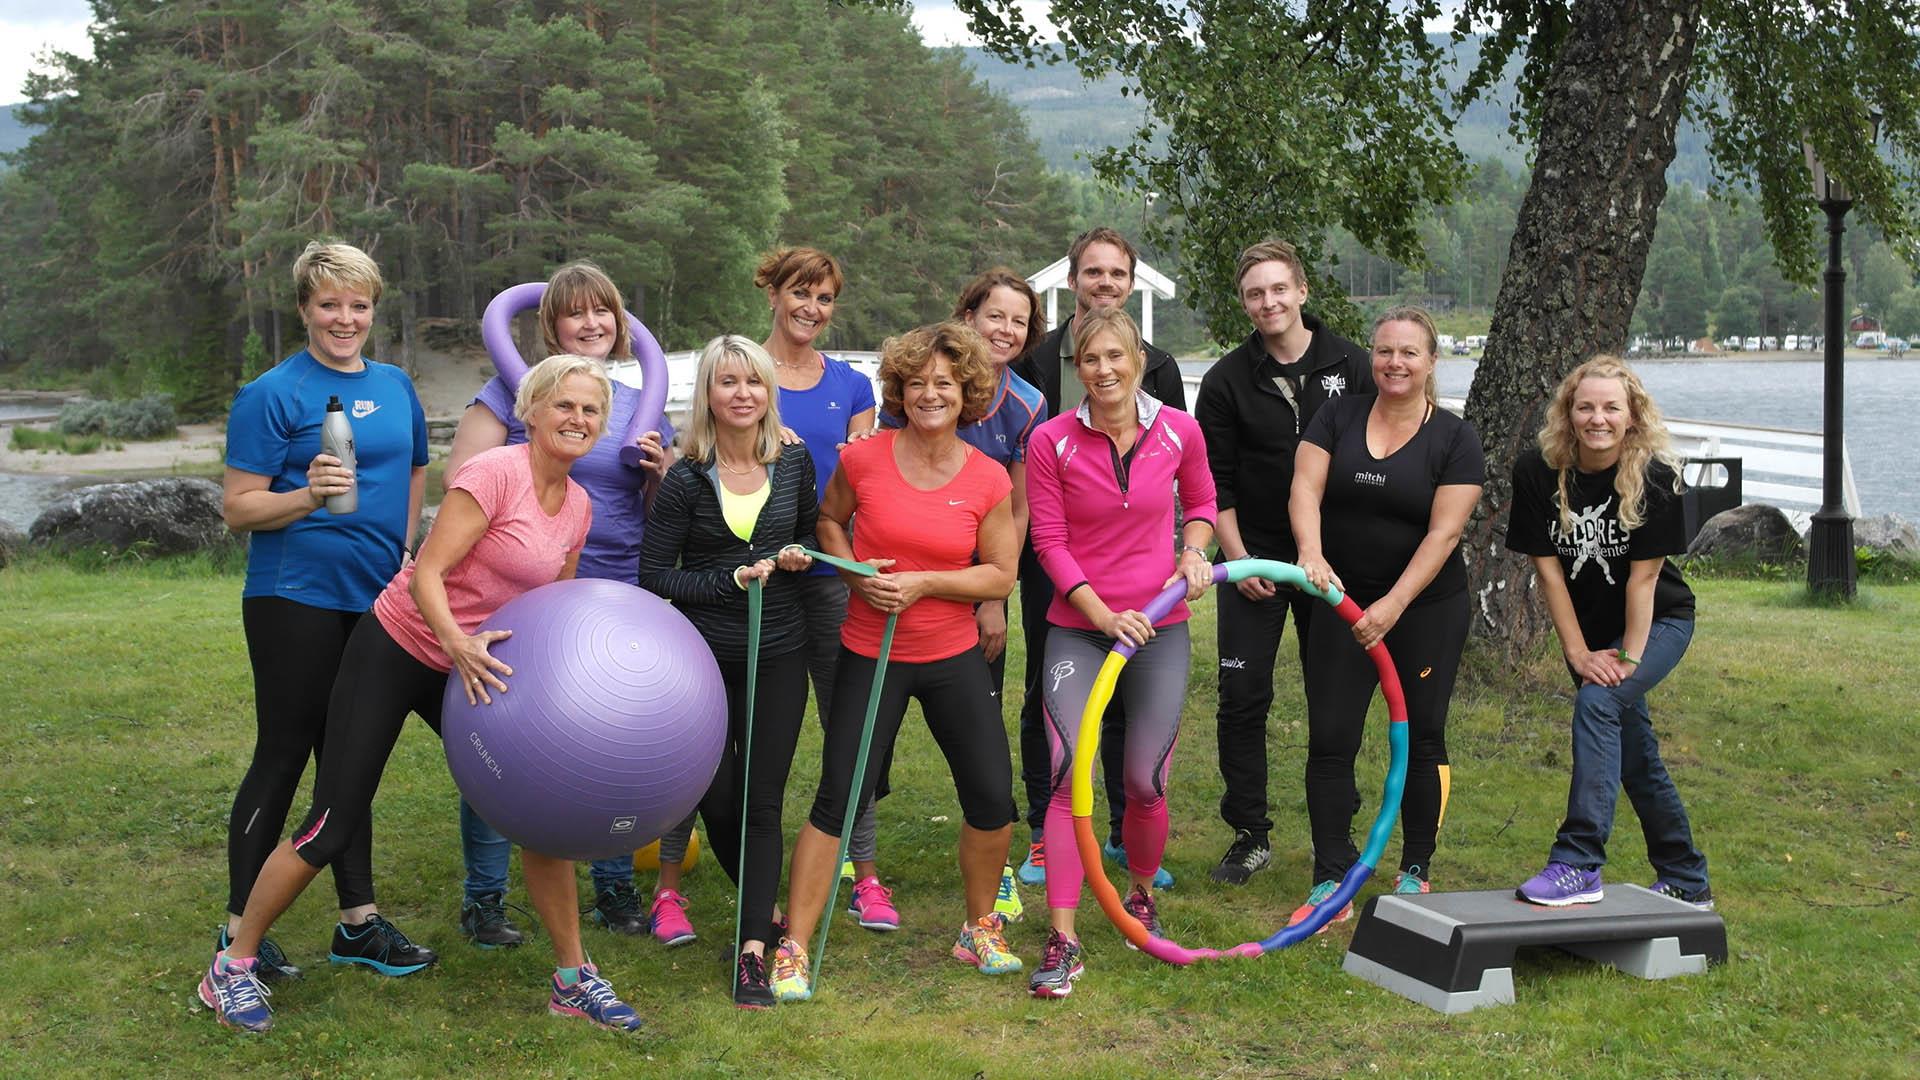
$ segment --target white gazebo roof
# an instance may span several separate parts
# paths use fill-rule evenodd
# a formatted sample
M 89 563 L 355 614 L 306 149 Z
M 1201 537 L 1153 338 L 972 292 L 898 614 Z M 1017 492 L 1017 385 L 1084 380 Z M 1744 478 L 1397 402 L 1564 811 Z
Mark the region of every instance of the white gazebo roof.
M 1133 292 L 1143 293 L 1141 331 L 1146 340 L 1151 342 L 1153 338 L 1153 301 L 1156 296 L 1164 300 L 1174 300 L 1177 290 L 1175 282 L 1143 261 L 1136 259 Z M 1059 325 L 1056 291 L 1068 287 L 1069 273 L 1069 259 L 1063 257 L 1027 277 L 1028 283 L 1045 298 L 1047 320 L 1050 327 Z

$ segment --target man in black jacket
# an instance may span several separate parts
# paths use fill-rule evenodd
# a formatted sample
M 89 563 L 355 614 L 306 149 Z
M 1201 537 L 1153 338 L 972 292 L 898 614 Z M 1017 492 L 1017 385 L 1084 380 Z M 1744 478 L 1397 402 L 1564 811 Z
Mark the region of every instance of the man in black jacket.
M 1239 258 L 1237 280 L 1242 305 L 1254 325 L 1253 334 L 1209 369 L 1199 390 L 1196 414 L 1206 440 L 1218 501 L 1217 537 L 1223 559 L 1263 558 L 1292 562 L 1298 557 L 1288 509 L 1295 451 L 1306 424 L 1324 402 L 1343 393 L 1374 393 L 1369 352 L 1325 329 L 1318 319 L 1300 310 L 1310 294 L 1302 262 L 1291 244 L 1271 239 L 1248 248 Z M 1216 591 L 1219 654 L 1217 732 L 1220 769 L 1225 785 L 1220 814 L 1236 836 L 1210 877 L 1221 883 L 1242 884 L 1270 861 L 1265 724 L 1273 701 L 1273 669 L 1288 610 L 1293 613 L 1297 643 L 1304 659 L 1306 621 L 1321 601 L 1256 577 Z
M 1012 366 L 1013 372 L 1043 392 L 1050 416 L 1077 409 L 1085 390 L 1073 368 L 1073 319 L 1094 309 L 1123 306 L 1133 290 L 1137 251 L 1117 230 L 1102 226 L 1081 234 L 1069 248 L 1069 287 L 1075 296 L 1075 311 Z M 1045 815 L 1051 792 L 1048 745 L 1039 684 L 1048 626 L 1046 614 L 1054 590 L 1028 542 L 1023 547 L 1019 574 L 1027 674 L 1021 716 L 1021 772 L 1028 802 L 1027 819 L 1032 834 L 1028 858 L 1021 870 L 1022 880 L 1031 885 L 1045 881 L 1039 869 Z M 1110 808 L 1109 855 L 1119 848 L 1120 821 L 1125 801 L 1121 782 L 1125 719 L 1119 702 L 1109 708 L 1101 739 L 1102 762 Z M 1161 402 L 1184 411 L 1188 407 L 1179 367 L 1172 355 L 1145 342 L 1146 361 L 1141 388 Z M 1163 889 L 1172 883 L 1171 875 L 1162 870 L 1155 883 Z

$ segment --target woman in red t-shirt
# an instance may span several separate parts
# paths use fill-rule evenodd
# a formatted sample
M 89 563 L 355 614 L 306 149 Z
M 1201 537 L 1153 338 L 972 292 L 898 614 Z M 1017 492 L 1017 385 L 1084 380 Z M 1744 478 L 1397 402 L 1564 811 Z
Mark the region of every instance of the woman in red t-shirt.
M 906 426 L 848 445 L 819 508 L 818 535 L 826 553 L 864 561 L 883 572 L 871 577 L 842 572 L 851 590 L 823 750 L 822 775 L 814 806 L 796 841 L 790 874 L 789 931 L 774 956 L 773 989 L 778 1001 L 810 998 L 811 976 L 805 948 L 828 897 L 847 800 L 856 794 L 854 768 L 886 619 L 898 619 L 859 799 L 870 798 L 911 698 L 919 699 L 930 729 L 951 767 L 964 818 L 958 850 L 967 914 L 952 954 L 989 974 L 1017 972 L 1021 965 L 1005 943 L 1002 918 L 992 911 L 1014 819 L 1009 748 L 972 605 L 1008 597 L 1014 583 L 1017 554 L 1007 471 L 957 437 L 958 426 L 977 420 L 990 405 L 997 380 L 984 339 L 964 323 L 947 322 L 892 338 L 883 345 L 881 376 L 885 412 L 906 417 Z

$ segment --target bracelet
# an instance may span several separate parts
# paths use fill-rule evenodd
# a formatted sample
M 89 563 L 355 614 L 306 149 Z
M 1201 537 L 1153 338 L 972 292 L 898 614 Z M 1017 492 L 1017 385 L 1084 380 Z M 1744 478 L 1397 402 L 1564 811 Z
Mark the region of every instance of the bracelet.
M 1623 662 L 1628 664 L 1637 666 L 1640 662 L 1637 658 L 1633 657 L 1622 648 L 1617 651 L 1617 657 Z
M 1209 554 L 1205 549 L 1188 544 L 1182 543 L 1182 553 L 1189 552 L 1195 553 L 1205 559 L 1209 558 Z
M 746 567 L 736 567 L 731 576 L 733 582 L 739 590 L 745 591 L 748 587 L 740 581 L 739 574 Z

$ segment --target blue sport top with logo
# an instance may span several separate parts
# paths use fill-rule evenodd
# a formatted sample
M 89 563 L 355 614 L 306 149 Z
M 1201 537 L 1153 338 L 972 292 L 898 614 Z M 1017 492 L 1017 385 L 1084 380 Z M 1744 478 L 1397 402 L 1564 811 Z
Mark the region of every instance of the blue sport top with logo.
M 814 463 L 817 493 L 823 499 L 829 481 L 838 466 L 840 453 L 839 446 L 847 440 L 847 424 L 853 417 L 876 406 L 872 385 L 867 377 L 847 363 L 822 354 L 824 369 L 821 379 L 812 387 L 805 390 L 779 389 L 779 412 L 781 422 L 800 436 Z M 822 576 L 833 575 L 837 571 L 821 562 L 809 572 Z
M 1002 368 L 999 385 L 986 415 L 974 423 L 962 425 L 958 430 L 959 437 L 1004 467 L 1026 462 L 1028 440 L 1036 427 L 1048 418 L 1044 396 L 1039 390 L 1007 368 Z M 904 417 L 889 413 L 881 413 L 878 418 L 882 427 L 895 428 L 904 427 Z
M 408 529 L 411 472 L 429 462 L 425 415 L 410 378 L 397 366 L 365 360 L 361 371 L 347 373 L 328 368 L 302 349 L 239 390 L 229 413 L 226 466 L 269 478 L 269 491 L 285 492 L 307 487 L 307 466 L 321 450 L 320 433 L 329 397 L 338 396 L 345 408 L 354 432 L 358 505 L 355 513 L 335 516 L 322 508 L 279 529 L 252 532 L 243 598 L 277 596 L 321 609 L 363 612 L 399 568 Z

